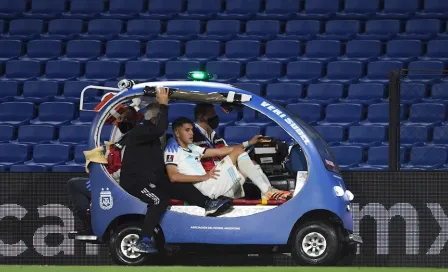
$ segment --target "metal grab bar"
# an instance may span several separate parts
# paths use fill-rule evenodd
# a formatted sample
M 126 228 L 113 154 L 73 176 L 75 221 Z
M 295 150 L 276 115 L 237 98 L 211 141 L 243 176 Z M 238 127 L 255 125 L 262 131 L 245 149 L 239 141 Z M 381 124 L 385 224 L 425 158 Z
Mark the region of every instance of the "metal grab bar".
M 95 110 L 92 110 L 84 109 L 83 104 L 84 106 L 84 93 L 89 89 L 110 90 L 108 91 L 114 92 L 118 92 L 124 91 L 118 88 L 108 87 L 101 86 L 89 85 L 84 88 L 81 93 L 79 109 L 81 111 L 91 111 L 95 112 Z

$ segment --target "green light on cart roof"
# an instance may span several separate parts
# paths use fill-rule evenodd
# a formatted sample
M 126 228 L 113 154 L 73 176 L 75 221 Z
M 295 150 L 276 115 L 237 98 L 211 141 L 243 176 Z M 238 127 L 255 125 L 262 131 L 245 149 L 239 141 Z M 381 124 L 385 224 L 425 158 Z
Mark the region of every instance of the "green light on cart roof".
M 193 71 L 188 73 L 188 78 L 195 81 L 205 81 L 209 80 L 213 78 L 213 74 L 202 71 Z

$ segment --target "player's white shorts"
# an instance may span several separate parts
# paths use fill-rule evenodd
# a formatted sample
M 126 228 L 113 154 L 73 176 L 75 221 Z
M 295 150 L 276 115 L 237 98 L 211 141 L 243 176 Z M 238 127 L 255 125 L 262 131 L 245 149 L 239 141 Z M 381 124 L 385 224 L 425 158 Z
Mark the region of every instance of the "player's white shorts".
M 233 164 L 229 156 L 226 156 L 220 161 L 216 167 L 217 170 L 220 170 L 216 179 L 211 179 L 201 182 L 193 184 L 204 195 L 214 199 L 220 196 L 224 196 L 234 198 L 239 198 L 244 197 L 244 191 L 242 186 L 245 181 L 245 179 Z

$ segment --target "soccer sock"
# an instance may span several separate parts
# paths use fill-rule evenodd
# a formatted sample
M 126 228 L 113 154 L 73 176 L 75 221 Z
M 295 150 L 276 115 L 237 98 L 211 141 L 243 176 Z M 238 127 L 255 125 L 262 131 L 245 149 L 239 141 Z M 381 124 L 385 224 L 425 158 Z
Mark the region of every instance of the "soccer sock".
M 261 193 L 265 193 L 269 190 L 270 186 L 269 180 L 266 184 L 266 182 L 267 178 L 261 170 L 260 167 L 258 170 L 257 168 L 252 161 L 246 151 L 239 156 L 237 160 L 238 163 L 238 167 L 243 174 L 250 178 L 255 185 L 260 189 Z

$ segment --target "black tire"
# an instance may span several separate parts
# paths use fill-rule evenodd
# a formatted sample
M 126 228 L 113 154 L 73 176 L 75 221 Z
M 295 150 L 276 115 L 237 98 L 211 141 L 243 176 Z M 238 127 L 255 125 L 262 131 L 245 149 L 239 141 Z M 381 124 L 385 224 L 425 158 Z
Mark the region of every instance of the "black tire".
M 335 264 L 338 258 L 341 245 L 338 238 L 337 229 L 328 223 L 319 221 L 313 221 L 302 224 L 294 230 L 291 242 L 292 244 L 292 249 L 291 254 L 297 265 L 326 266 L 330 266 Z M 302 247 L 303 241 L 308 241 L 311 248 L 305 251 Z M 312 241 L 316 239 L 314 243 Z
M 340 257 L 338 262 L 338 266 L 352 266 L 356 257 L 357 247 L 357 245 L 355 244 L 345 244 L 342 250 L 341 251 Z
M 152 242 L 155 243 L 155 247 L 159 249 L 159 253 L 155 254 L 148 254 L 134 253 L 133 256 L 127 256 L 122 249 L 121 245 L 123 240 L 126 239 L 138 240 L 139 237 L 142 230 L 141 223 L 133 222 L 134 223 L 129 223 L 118 226 L 114 231 L 109 242 L 109 250 L 112 260 L 116 264 L 123 265 L 136 266 L 143 265 L 149 263 L 153 265 L 158 263 L 160 261 L 164 260 L 165 252 L 163 248 L 164 244 L 163 234 L 159 228 L 155 234 L 155 241 Z

